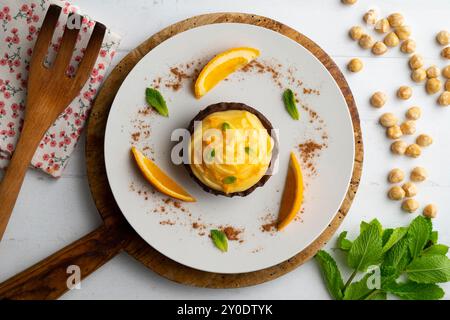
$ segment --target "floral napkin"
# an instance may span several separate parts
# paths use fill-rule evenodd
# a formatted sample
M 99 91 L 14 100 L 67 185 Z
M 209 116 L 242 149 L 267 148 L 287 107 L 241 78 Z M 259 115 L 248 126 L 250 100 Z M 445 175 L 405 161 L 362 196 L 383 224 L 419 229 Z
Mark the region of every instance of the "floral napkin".
M 57 0 L 0 0 L 0 170 L 7 166 L 19 137 L 23 120 L 26 103 L 27 87 L 27 75 L 33 48 L 41 25 L 50 4 L 57 4 L 63 8 L 49 51 L 46 63 L 50 64 L 56 56 L 69 13 L 81 14 L 81 29 L 69 72 L 74 72 L 76 64 L 81 60 L 84 49 L 95 24 L 89 17 L 82 14 L 79 9 L 67 1 Z M 32 160 L 32 165 L 55 177 L 60 177 L 76 145 L 85 123 L 93 101 L 102 82 L 106 71 L 112 60 L 120 42 L 120 38 L 108 30 L 105 37 L 99 56 L 90 78 L 83 88 L 79 96 L 74 99 L 44 136 Z

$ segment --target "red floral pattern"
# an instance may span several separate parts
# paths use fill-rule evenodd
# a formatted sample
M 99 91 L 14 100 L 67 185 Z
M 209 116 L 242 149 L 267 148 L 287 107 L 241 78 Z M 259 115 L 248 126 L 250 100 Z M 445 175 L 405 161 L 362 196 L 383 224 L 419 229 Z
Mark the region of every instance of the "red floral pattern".
M 0 4 L 0 148 L 0 169 L 6 167 L 16 144 L 23 124 L 27 86 L 27 75 L 32 52 L 41 24 L 49 5 L 53 3 L 62 6 L 63 10 L 45 63 L 50 66 L 57 53 L 68 14 L 77 12 L 77 8 L 67 1 L 57 0 L 3 0 Z M 96 95 L 100 85 L 119 45 L 120 39 L 108 30 L 95 67 L 88 81 L 77 98 L 70 104 L 44 136 L 32 161 L 33 166 L 50 174 L 55 177 L 59 177 L 65 167 L 70 156 L 74 149 L 88 117 L 92 102 Z M 74 60 L 68 70 L 68 74 L 74 74 L 78 63 L 82 58 L 86 44 L 96 22 L 83 15 L 81 30 L 74 56 Z

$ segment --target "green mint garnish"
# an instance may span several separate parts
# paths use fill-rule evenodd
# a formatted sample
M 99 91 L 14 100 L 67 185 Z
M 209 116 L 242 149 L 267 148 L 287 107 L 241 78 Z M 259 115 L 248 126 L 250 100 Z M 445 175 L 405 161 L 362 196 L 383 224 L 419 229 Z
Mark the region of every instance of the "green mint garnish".
M 215 156 L 215 149 L 212 149 L 211 153 L 210 154 L 211 158 L 214 158 Z
M 297 108 L 293 91 L 290 89 L 286 89 L 284 93 L 283 94 L 283 99 L 285 107 L 290 116 L 295 120 L 299 120 L 300 116 Z
M 229 129 L 231 129 L 231 125 L 229 123 L 225 122 L 222 124 L 222 130 L 225 131 Z
M 210 231 L 210 235 L 213 242 L 216 247 L 223 252 L 227 252 L 228 248 L 228 240 L 224 232 L 214 229 Z
M 450 281 L 450 260 L 447 255 L 449 249 L 446 245 L 438 244 L 438 233 L 432 230 L 432 221 L 422 216 L 418 216 L 406 227 L 383 229 L 378 220 L 361 223 L 359 236 L 354 240 L 347 239 L 347 231 L 342 232 L 338 238 L 337 247 L 347 259 L 347 264 L 353 271 L 347 281 L 343 282 L 340 271 L 335 260 L 325 251 L 319 251 L 315 257 L 320 267 L 327 289 L 333 298 L 339 300 L 386 300 L 389 295 L 394 295 L 402 299 L 413 300 L 434 300 L 443 298 L 445 294 L 438 284 Z
M 167 105 L 164 98 L 158 90 L 151 88 L 147 88 L 145 93 L 146 97 L 146 102 L 151 106 L 161 115 L 167 117 L 169 116 L 169 113 Z
M 224 184 L 230 184 L 234 183 L 237 179 L 237 178 L 233 176 L 229 176 L 223 179 L 223 181 Z

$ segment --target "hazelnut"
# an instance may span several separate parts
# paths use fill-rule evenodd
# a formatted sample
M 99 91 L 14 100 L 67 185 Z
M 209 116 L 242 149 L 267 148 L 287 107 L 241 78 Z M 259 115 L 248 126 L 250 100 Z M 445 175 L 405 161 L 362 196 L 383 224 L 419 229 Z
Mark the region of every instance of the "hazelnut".
M 450 46 L 445 48 L 441 51 L 441 56 L 446 59 L 450 59 Z
M 406 40 L 410 37 L 411 33 L 411 28 L 408 26 L 400 26 L 396 28 L 395 32 L 399 39 L 402 40 Z
M 447 79 L 450 79 L 450 65 L 449 65 L 445 67 L 444 67 L 442 71 L 442 75 Z
M 383 42 L 379 41 L 378 41 L 373 45 L 372 49 L 372 53 L 376 55 L 382 55 L 387 52 L 387 47 Z
M 401 126 L 395 125 L 394 126 L 387 128 L 386 133 L 387 137 L 394 140 L 400 138 L 403 134 L 400 127 Z
M 364 33 L 363 29 L 359 26 L 354 26 L 349 30 L 349 34 L 350 38 L 351 38 L 356 41 L 357 40 L 359 40 Z
M 422 68 L 418 68 L 418 69 L 412 71 L 411 75 L 411 79 L 415 82 L 417 82 L 417 83 L 425 81 L 427 77 L 426 71 Z
M 445 89 L 446 91 L 450 91 L 450 79 L 446 81 L 445 85 Z
M 432 79 L 428 79 L 426 83 L 426 90 L 428 94 L 434 94 L 441 90 L 442 86 L 442 84 L 440 80 L 436 78 L 430 78 Z
M 363 67 L 363 64 L 361 60 L 357 58 L 352 58 L 354 59 L 351 59 L 347 66 L 348 70 L 355 73 L 361 71 Z
M 342 3 L 348 5 L 352 5 L 356 3 L 358 1 L 356 0 L 341 0 Z
M 428 218 L 435 218 L 437 215 L 437 209 L 436 205 L 432 204 L 429 204 L 425 206 L 423 210 L 423 215 Z
M 385 44 L 389 47 L 394 47 L 398 45 L 400 40 L 399 39 L 395 32 L 389 32 L 384 38 L 383 40 Z
M 364 34 L 360 37 L 359 42 L 359 44 L 361 48 L 366 49 L 372 48 L 375 42 L 373 38 L 370 35 Z
M 409 213 L 413 213 L 414 212 L 418 209 L 419 205 L 419 203 L 414 199 L 407 199 L 403 201 L 402 205 L 402 209 L 407 212 Z
M 394 13 L 390 15 L 387 18 L 391 27 L 395 27 L 394 28 L 402 26 L 404 23 L 404 17 L 399 13 Z
M 412 144 L 408 146 L 405 151 L 405 155 L 409 157 L 416 158 L 420 156 L 421 154 L 421 149 L 419 145 L 415 144 Z
M 410 135 L 414 134 L 416 130 L 416 126 L 415 121 L 411 120 L 408 120 L 404 122 L 400 125 L 401 130 L 404 135 Z
M 370 9 L 363 15 L 363 19 L 367 24 L 374 25 L 376 22 L 377 18 L 377 14 L 375 10 L 374 9 Z
M 396 140 L 398 141 L 394 141 L 391 145 L 391 149 L 392 153 L 397 155 L 401 155 L 405 154 L 406 149 L 407 147 L 407 143 L 401 140 Z
M 450 104 L 450 91 L 445 91 L 439 96 L 438 100 L 438 104 L 442 106 L 449 106 Z M 446 83 L 446 89 L 447 87 L 447 83 L 448 85 L 449 81 L 448 79 Z
M 391 170 L 388 175 L 388 181 L 391 183 L 398 183 L 402 181 L 403 181 L 404 177 L 405 176 L 403 171 L 397 168 L 395 168 Z
M 418 120 L 420 118 L 421 114 L 421 109 L 419 107 L 415 106 L 408 109 L 405 115 L 407 119 L 412 120 Z
M 412 39 L 408 39 L 404 41 L 403 41 L 400 48 L 403 53 L 413 53 L 416 49 L 416 42 Z
M 371 96 L 370 101 L 371 105 L 376 108 L 380 108 L 384 106 L 386 102 L 387 98 L 386 94 L 382 93 L 384 92 L 377 91 L 379 92 L 376 92 Z
M 413 197 L 417 195 L 417 188 L 415 184 L 411 182 L 407 182 L 402 185 L 402 188 L 405 192 L 405 196 L 408 197 Z
M 433 141 L 432 137 L 426 134 L 420 134 L 416 139 L 416 143 L 421 147 L 425 147 L 430 146 L 433 142 Z
M 399 186 L 394 186 L 390 188 L 388 192 L 388 197 L 392 200 L 396 201 L 401 200 L 405 197 L 405 191 Z
M 441 73 L 440 69 L 436 66 L 430 66 L 426 71 L 427 77 L 430 78 L 435 78 L 439 77 Z
M 408 100 L 412 95 L 412 88 L 408 86 L 401 86 L 397 91 L 397 97 L 403 100 Z
M 377 21 L 374 28 L 376 32 L 381 33 L 385 33 L 389 31 L 390 27 L 388 20 L 389 19 L 384 18 Z
M 409 65 L 412 70 L 415 70 L 422 67 L 424 64 L 423 58 L 419 55 L 418 54 L 414 54 L 409 60 Z
M 390 113 L 385 113 L 380 117 L 379 121 L 382 126 L 388 128 L 393 126 L 397 124 L 398 122 L 398 120 L 394 114 Z
M 445 46 L 449 44 L 450 44 L 450 33 L 448 31 L 442 30 L 444 31 L 441 31 L 437 34 L 436 39 L 439 44 Z
M 410 179 L 415 182 L 421 182 L 425 181 L 428 175 L 427 171 L 424 168 L 420 167 L 414 167 L 410 174 Z

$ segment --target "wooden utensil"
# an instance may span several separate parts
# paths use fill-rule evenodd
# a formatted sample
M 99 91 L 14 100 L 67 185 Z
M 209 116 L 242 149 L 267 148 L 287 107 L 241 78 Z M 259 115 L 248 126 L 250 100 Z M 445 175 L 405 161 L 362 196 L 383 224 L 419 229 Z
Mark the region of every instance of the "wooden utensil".
M 349 210 L 357 190 L 361 176 L 363 159 L 363 145 L 358 110 L 346 80 L 332 59 L 315 43 L 295 30 L 274 20 L 262 16 L 237 13 L 214 13 L 193 17 L 170 26 L 154 35 L 128 54 L 115 68 L 104 84 L 95 101 L 87 127 L 86 158 L 89 184 L 95 204 L 103 220 L 103 225 L 92 232 L 33 266 L 0 284 L 0 299 L 56 299 L 69 289 L 65 283 L 68 277 L 67 268 L 72 265 L 79 265 L 82 280 L 88 276 L 119 253 L 124 251 L 161 276 L 179 283 L 201 287 L 216 288 L 236 288 L 254 285 L 275 279 L 291 271 L 312 257 L 333 235 Z M 195 27 L 215 23 L 243 23 L 255 25 L 275 31 L 292 39 L 313 53 L 330 72 L 345 97 L 353 122 L 355 145 L 355 161 L 350 185 L 342 205 L 327 229 L 309 246 L 289 260 L 269 268 L 254 272 L 238 274 L 221 274 L 205 272 L 187 267 L 167 258 L 147 244 L 126 221 L 115 201 L 107 180 L 103 150 L 105 129 L 110 108 L 116 94 L 128 74 L 141 59 L 156 46 L 175 35 Z
M 25 117 L 22 131 L 18 143 L 0 187 L 0 241 L 2 238 L 25 176 L 26 171 L 39 144 L 45 133 L 69 104 L 80 92 L 90 75 L 98 56 L 106 29 L 104 25 L 96 23 L 91 37 L 75 76 L 69 77 L 67 72 L 79 33 L 79 29 L 66 27 L 55 62 L 49 69 L 44 66 L 44 62 L 62 7 L 51 5 L 46 15 L 33 51 L 30 67 L 28 82 L 28 92 Z

